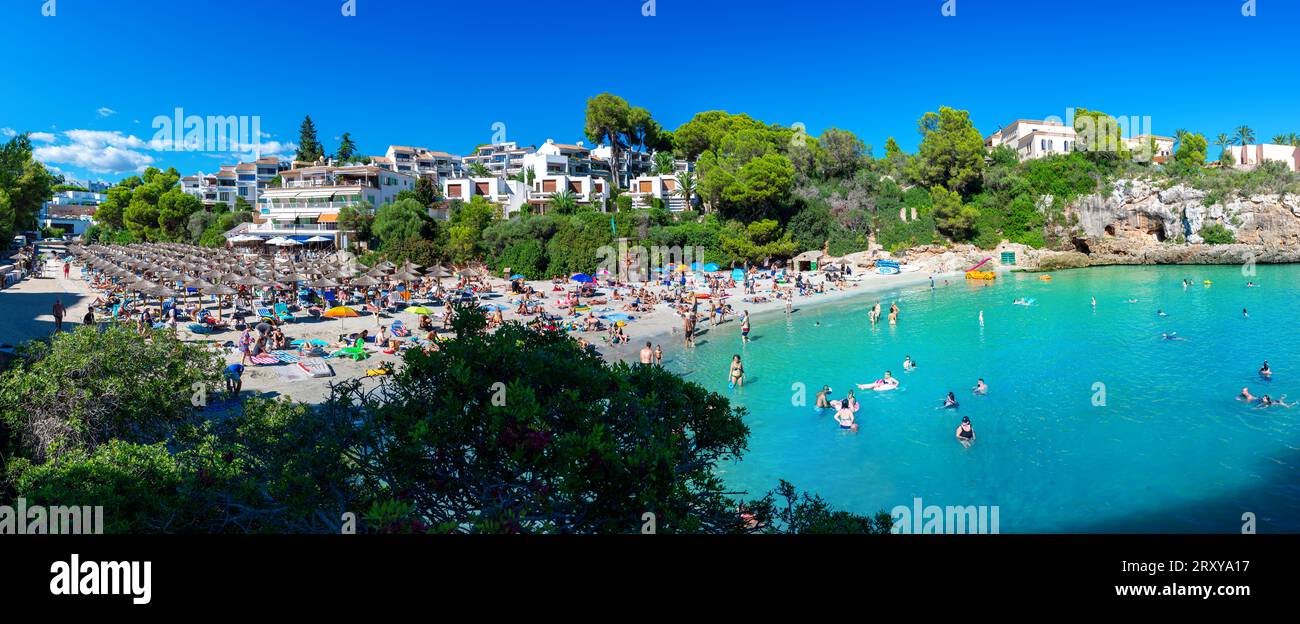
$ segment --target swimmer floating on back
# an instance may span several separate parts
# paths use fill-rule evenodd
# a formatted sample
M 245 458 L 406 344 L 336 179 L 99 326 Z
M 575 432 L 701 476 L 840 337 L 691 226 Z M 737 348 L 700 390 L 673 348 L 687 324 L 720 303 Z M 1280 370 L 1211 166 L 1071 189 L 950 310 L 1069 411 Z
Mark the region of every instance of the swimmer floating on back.
M 1259 402 L 1258 408 L 1264 408 L 1278 406 L 1289 408 L 1294 406 L 1300 403 L 1293 403 L 1289 404 L 1285 402 L 1286 395 L 1283 395 L 1275 400 L 1268 395 L 1264 395 Z
M 893 378 L 890 371 L 886 371 L 883 377 L 869 384 L 858 384 L 858 389 L 873 389 L 895 386 L 899 385 L 897 379 Z

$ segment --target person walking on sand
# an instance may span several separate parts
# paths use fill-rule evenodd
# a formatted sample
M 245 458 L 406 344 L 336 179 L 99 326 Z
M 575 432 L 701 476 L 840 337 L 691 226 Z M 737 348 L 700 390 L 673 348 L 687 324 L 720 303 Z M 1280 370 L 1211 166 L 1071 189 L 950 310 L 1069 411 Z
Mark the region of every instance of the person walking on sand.
M 65 311 L 64 307 L 60 299 L 57 298 L 52 308 L 52 314 L 54 318 L 55 326 L 55 332 L 61 332 L 62 330 L 63 319 Z
M 63 272 L 65 280 L 69 279 L 70 269 L 70 264 L 66 262 L 63 265 Z

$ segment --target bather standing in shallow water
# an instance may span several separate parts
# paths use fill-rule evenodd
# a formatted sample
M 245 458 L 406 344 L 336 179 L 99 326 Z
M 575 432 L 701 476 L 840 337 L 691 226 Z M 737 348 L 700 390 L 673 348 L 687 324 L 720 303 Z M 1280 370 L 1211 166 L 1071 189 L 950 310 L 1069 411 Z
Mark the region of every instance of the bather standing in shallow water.
M 962 421 L 956 431 L 956 438 L 965 448 L 970 448 L 975 439 L 975 435 L 969 417 L 963 416 Z

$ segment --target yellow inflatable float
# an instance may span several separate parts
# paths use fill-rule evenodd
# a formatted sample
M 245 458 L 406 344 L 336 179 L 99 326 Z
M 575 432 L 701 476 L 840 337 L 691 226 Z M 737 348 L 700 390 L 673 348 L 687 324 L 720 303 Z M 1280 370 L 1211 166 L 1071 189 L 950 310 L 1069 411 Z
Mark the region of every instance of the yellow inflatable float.
M 1037 278 L 1043 281 L 1052 281 L 1053 277 L 1050 275 L 1042 275 Z
M 969 271 L 965 273 L 966 279 L 975 280 L 996 280 L 996 273 L 992 271 Z

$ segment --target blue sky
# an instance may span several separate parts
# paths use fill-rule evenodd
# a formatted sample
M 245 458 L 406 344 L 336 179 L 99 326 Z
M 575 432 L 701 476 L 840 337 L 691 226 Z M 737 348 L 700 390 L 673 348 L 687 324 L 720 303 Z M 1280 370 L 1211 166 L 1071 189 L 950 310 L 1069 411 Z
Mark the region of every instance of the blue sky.
M 328 151 L 349 131 L 365 154 L 381 154 L 389 144 L 417 145 L 461 154 L 493 139 L 493 123 L 505 123 L 506 139 L 528 144 L 581 140 L 585 98 L 608 90 L 649 109 L 665 127 L 675 128 L 697 111 L 722 109 L 781 124 L 803 123 L 813 135 L 830 126 L 853 130 L 880 154 L 889 135 L 910 151 L 918 143 L 915 121 L 943 104 L 968 110 L 984 135 L 1017 118 L 1064 117 L 1069 107 L 1095 108 L 1117 116 L 1151 117 L 1150 131 L 1166 135 L 1181 127 L 1213 136 L 1248 123 L 1261 139 L 1300 130 L 1300 87 L 1296 69 L 1300 0 L 1255 0 L 1255 17 L 1242 16 L 1243 0 L 806 0 L 655 0 L 653 18 L 641 15 L 648 0 L 354 0 L 356 17 L 344 17 L 344 0 L 4 0 L 0 5 L 0 58 L 4 58 L 0 133 L 34 131 L 40 158 L 73 178 L 116 180 L 148 164 L 193 172 L 236 161 L 237 155 L 155 150 L 153 119 L 181 107 L 187 115 L 258 115 L 267 151 L 292 148 L 302 116 L 312 114 Z M 956 17 L 940 15 L 947 1 L 955 2 Z M 41 16 L 52 2 L 54 17 Z

